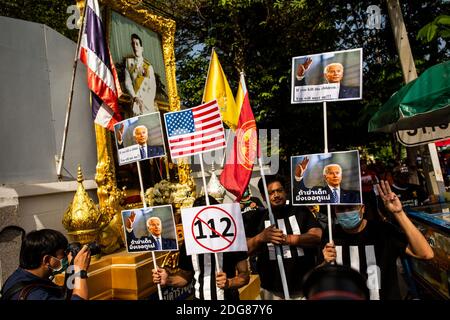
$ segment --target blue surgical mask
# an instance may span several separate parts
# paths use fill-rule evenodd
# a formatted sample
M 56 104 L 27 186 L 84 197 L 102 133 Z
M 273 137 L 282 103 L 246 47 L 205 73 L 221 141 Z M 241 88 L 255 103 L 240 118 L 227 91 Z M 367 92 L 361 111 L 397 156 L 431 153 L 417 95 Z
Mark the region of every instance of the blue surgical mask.
M 360 212 L 357 210 L 353 211 L 348 211 L 344 213 L 338 214 L 336 216 L 337 222 L 341 225 L 343 229 L 347 229 L 350 230 L 355 228 L 359 226 L 362 220 L 360 216 Z
M 69 263 L 68 262 L 68 258 L 66 257 L 62 258 L 64 259 L 59 259 L 55 257 L 52 257 L 55 259 L 60 261 L 60 267 L 56 268 L 49 267 L 52 269 L 52 274 L 53 276 L 59 274 L 59 273 L 63 273 L 68 267 Z

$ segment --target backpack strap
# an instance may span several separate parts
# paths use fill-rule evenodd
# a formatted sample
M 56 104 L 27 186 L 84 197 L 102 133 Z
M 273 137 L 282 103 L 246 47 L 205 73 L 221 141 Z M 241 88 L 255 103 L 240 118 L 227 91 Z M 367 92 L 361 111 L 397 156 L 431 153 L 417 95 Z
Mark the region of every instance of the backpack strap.
M 17 283 L 12 286 L 7 290 L 1 294 L 1 300 L 11 300 L 19 292 L 18 300 L 26 300 L 28 296 L 32 290 L 38 287 L 51 289 L 56 290 L 56 289 L 62 292 L 62 288 L 55 285 L 51 285 L 44 283 L 40 281 L 33 280 L 31 281 L 22 281 Z
M 1 300 L 11 300 L 13 296 L 20 292 L 21 290 L 30 284 L 35 283 L 35 281 L 22 281 L 16 283 L 7 290 L 5 292 L 2 287 L 1 294 Z

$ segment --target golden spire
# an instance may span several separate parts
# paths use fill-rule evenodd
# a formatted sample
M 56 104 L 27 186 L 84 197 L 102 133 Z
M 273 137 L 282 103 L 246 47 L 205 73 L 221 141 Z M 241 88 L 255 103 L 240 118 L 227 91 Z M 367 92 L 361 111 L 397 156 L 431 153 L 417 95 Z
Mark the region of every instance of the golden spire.
M 77 178 L 78 186 L 72 202 L 69 205 L 63 217 L 62 223 L 72 240 L 80 242 L 84 244 L 95 240 L 101 224 L 100 213 L 97 207 L 87 193 L 83 185 L 84 180 L 80 164 L 78 167 L 78 171 Z

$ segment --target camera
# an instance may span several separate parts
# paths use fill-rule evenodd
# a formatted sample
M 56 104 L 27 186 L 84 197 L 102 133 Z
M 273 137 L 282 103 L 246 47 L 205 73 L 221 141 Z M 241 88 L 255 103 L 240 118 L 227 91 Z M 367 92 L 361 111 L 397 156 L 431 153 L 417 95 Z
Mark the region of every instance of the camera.
M 84 246 L 79 242 L 73 242 L 69 244 L 66 251 L 68 255 L 68 253 L 72 253 L 72 257 L 75 257 L 81 249 Z M 96 255 L 100 253 L 101 253 L 101 249 L 100 245 L 96 242 L 91 242 L 87 244 L 89 250 L 91 254 L 92 255 Z

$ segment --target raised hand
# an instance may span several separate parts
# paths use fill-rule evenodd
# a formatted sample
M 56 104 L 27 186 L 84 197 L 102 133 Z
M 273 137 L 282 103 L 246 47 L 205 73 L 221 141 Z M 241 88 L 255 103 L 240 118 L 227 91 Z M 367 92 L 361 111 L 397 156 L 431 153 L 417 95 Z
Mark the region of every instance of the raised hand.
M 381 179 L 380 184 L 375 185 L 381 198 L 387 210 L 394 214 L 402 213 L 403 209 L 403 208 L 402 204 L 400 200 L 394 192 L 392 192 L 389 183 L 386 181 L 382 180 Z
M 312 63 L 312 59 L 308 57 L 305 61 L 304 63 L 299 65 L 297 71 L 297 75 L 298 77 L 302 77 L 304 76 L 306 71 Z
M 298 177 L 302 177 L 307 168 L 309 162 L 309 158 L 308 157 L 304 157 L 301 163 L 298 163 L 295 170 L 295 176 Z
M 124 127 L 124 125 L 122 122 L 118 127 L 118 129 L 116 131 L 116 138 L 119 144 L 122 143 Z
M 129 218 L 126 219 L 126 228 L 131 229 L 133 224 L 135 220 L 136 213 L 133 211 L 132 211 Z

